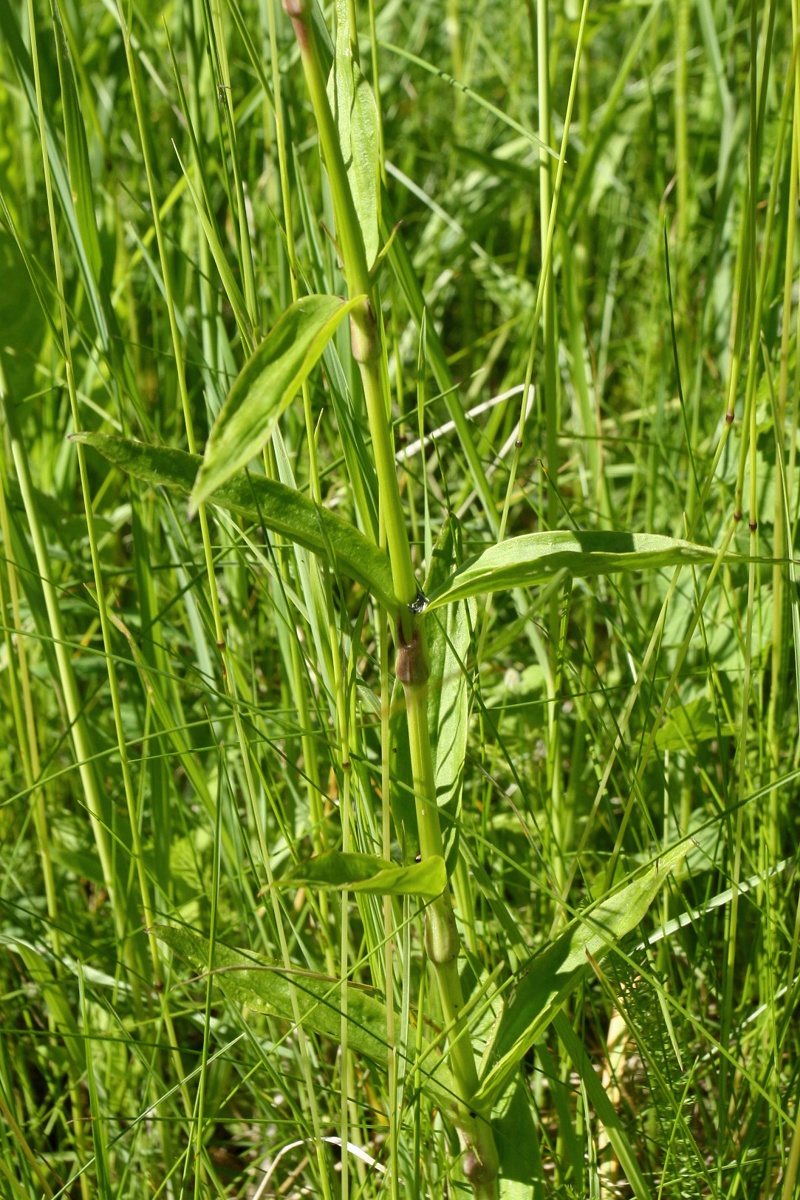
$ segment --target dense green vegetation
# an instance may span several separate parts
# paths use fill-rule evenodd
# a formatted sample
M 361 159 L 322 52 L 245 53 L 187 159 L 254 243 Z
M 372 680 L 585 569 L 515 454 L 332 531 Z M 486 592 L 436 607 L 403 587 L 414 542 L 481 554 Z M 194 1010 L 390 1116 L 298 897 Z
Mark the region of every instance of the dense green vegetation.
M 332 4 L 268 0 L 196 0 L 175 4 L 0 0 L 0 750 L 2 865 L 0 900 L 0 1194 L 11 1198 L 432 1197 L 682 1200 L 797 1196 L 800 1161 L 798 816 L 800 619 L 793 553 L 798 519 L 797 206 L 800 171 L 800 0 L 597 0 Z

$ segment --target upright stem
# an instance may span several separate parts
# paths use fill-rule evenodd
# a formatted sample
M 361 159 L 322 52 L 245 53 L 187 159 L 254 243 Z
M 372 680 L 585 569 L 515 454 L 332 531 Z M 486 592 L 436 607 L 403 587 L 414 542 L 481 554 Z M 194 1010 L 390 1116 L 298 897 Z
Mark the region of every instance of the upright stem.
M 379 487 L 381 507 L 399 610 L 397 614 L 397 675 L 404 687 L 417 816 L 422 858 L 443 854 L 427 709 L 428 659 L 423 620 L 410 608 L 418 593 L 396 470 L 390 415 L 390 397 L 379 301 L 367 260 L 361 229 L 347 175 L 314 33 L 308 0 L 282 0 L 293 23 L 316 120 L 335 211 L 337 237 L 350 298 L 363 297 L 351 315 L 352 350 L 361 375 Z M 478 1076 L 469 1032 L 462 1016 L 464 1003 L 458 970 L 459 940 L 449 887 L 427 907 L 425 945 L 437 977 L 443 1015 L 448 1035 L 448 1055 L 459 1100 L 457 1123 L 463 1151 L 463 1170 L 478 1200 L 494 1200 L 499 1161 L 490 1124 L 473 1112 L 471 1102 L 478 1089 Z

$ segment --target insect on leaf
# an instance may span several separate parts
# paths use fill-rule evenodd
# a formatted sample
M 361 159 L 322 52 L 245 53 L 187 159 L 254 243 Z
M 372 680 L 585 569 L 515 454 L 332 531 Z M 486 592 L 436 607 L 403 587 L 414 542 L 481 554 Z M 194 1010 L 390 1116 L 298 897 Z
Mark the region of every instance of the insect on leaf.
M 336 296 L 310 295 L 300 299 L 290 306 L 251 356 L 236 379 L 212 429 L 190 500 L 192 510 L 209 498 L 213 492 L 257 455 L 271 435 L 280 417 L 312 370 L 340 322 L 363 297 L 345 301 Z

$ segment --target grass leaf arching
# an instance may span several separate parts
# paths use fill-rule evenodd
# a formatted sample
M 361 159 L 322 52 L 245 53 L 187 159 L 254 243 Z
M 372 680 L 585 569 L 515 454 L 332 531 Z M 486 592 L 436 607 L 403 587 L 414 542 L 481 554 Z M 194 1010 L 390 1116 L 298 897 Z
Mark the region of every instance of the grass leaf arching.
M 191 497 L 191 507 L 194 511 L 237 471 L 243 467 L 259 453 L 275 428 L 280 417 L 316 364 L 341 321 L 364 297 L 345 301 L 336 296 L 310 295 L 299 299 L 286 310 L 251 356 L 236 379 L 211 431 Z

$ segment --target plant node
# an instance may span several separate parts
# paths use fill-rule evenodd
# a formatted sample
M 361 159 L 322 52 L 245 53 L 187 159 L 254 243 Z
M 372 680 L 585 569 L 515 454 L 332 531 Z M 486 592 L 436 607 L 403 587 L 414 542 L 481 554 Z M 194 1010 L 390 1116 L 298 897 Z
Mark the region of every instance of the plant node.
M 380 357 L 381 348 L 376 319 L 372 306 L 368 298 L 352 312 L 350 319 L 352 353 L 356 363 L 363 364 L 376 361 Z
M 445 966 L 457 960 L 459 951 L 459 938 L 454 914 L 449 903 L 434 906 L 427 912 L 425 927 L 425 947 L 429 958 L 436 967 Z
M 409 687 L 420 686 L 427 682 L 430 670 L 418 628 L 415 629 L 409 644 L 405 641 L 401 624 L 398 624 L 398 630 L 396 668 L 397 677 L 403 685 Z

